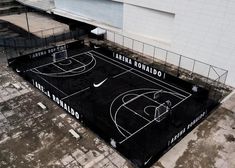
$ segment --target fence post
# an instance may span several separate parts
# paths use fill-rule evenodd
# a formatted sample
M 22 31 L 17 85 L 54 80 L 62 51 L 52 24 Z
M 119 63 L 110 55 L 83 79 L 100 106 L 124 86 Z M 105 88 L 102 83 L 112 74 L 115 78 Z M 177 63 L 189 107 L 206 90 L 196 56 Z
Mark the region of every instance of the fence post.
M 54 31 L 54 27 L 53 29 L 53 36 L 54 44 L 56 41 Z
M 193 73 L 194 73 L 195 64 L 195 60 L 194 58 L 193 62 L 194 60 L 192 70 L 190 76 L 191 78 Z
M 144 48 L 145 44 L 143 43 L 142 51 L 142 55 L 144 55 Z
M 181 76 L 180 75 L 180 69 L 182 56 L 181 54 L 179 58 L 178 68 L 177 77 Z
M 65 29 L 63 32 L 62 38 L 63 36 L 63 41 L 65 41 Z
M 122 41 L 122 45 L 124 48 L 124 36 L 121 37 L 123 37 Z
M 41 38 L 43 38 L 43 31 L 41 29 Z
M 152 46 L 154 47 L 153 56 L 153 64 L 154 62 L 155 53 L 156 51 L 156 47 Z
M 166 67 L 168 54 L 168 51 L 166 51 L 165 61 L 164 66 L 164 71 L 166 71 Z
M 209 65 L 209 68 L 207 77 L 206 84 L 208 83 L 210 73 L 211 67 L 211 65 Z
M 132 52 L 134 52 L 134 39 L 132 39 Z

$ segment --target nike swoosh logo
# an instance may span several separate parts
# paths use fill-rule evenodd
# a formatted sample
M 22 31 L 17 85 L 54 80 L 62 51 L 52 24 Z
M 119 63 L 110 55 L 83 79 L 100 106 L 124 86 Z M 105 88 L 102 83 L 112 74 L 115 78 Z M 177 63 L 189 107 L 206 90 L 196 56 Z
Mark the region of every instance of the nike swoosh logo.
M 93 86 L 96 87 L 96 88 L 101 86 L 108 78 L 104 79 L 104 80 L 97 84 L 94 83 Z

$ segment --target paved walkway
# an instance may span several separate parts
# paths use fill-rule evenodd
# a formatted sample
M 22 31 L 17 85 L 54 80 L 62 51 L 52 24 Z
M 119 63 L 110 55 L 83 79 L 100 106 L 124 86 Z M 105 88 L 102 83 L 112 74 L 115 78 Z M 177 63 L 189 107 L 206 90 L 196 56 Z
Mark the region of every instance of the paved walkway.
M 30 32 L 36 35 L 37 36 L 42 37 L 51 35 L 64 32 L 69 30 L 69 26 L 67 25 L 54 20 L 51 18 L 37 13 L 31 12 L 28 13 L 29 28 Z M 26 13 L 21 13 L 21 14 L 17 14 L 5 16 L 2 16 L 1 15 L 0 20 L 4 20 L 14 24 L 22 28 L 27 31 Z M 43 32 L 43 33 L 41 32 L 42 30 Z

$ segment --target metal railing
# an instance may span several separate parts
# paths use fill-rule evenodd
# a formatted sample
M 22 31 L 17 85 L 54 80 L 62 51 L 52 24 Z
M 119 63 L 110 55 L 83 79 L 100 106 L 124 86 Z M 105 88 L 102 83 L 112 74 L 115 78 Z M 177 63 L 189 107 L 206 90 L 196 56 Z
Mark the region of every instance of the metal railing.
M 36 50 L 44 48 L 47 48 L 61 42 L 73 39 L 78 39 L 85 34 L 82 30 L 71 31 L 67 29 L 62 29 L 62 27 L 58 27 L 56 28 L 39 31 L 35 33 L 30 35 L 30 38 L 23 38 L 21 37 L 17 38 L 12 38 L 0 39 L 0 46 L 4 47 L 6 58 L 11 58 L 19 56 L 28 52 L 32 52 L 32 50 Z M 34 35 L 36 34 L 37 36 Z
M 137 54 L 143 55 L 151 60 L 151 63 L 157 64 L 161 65 L 162 69 L 166 71 L 175 71 L 174 76 L 184 76 L 190 78 L 194 78 L 195 81 L 198 77 L 197 84 L 205 86 L 212 86 L 217 89 L 225 86 L 225 84 L 228 72 L 227 70 L 211 65 L 198 60 L 194 59 L 169 51 L 165 49 L 130 38 L 118 33 L 107 30 L 105 39 L 123 47 L 130 50 L 134 53 L 139 53 Z
M 51 36 L 54 36 L 68 32 L 70 32 L 69 27 L 61 26 L 56 27 L 47 29 L 45 29 L 35 32 L 32 33 L 33 35 L 39 37 L 39 38 L 43 38 Z

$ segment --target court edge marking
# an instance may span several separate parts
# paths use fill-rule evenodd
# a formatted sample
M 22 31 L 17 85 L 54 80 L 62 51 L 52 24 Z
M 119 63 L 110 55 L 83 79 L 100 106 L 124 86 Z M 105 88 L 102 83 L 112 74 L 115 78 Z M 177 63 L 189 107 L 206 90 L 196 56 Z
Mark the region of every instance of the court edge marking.
M 68 63 L 61 63 L 59 62 L 58 64 L 63 66 L 67 66 L 72 64 L 72 61 L 70 59 Z
M 50 65 L 51 64 L 58 63 L 67 59 L 75 57 L 80 55 L 85 54 L 91 51 L 86 51 L 88 52 L 79 53 L 81 54 L 76 54 L 70 57 L 68 57 L 64 59 L 62 59 L 56 62 L 52 61 L 52 62 L 41 65 L 37 67 L 34 67 L 30 69 L 26 70 L 27 73 L 27 71 L 31 71 L 31 70 L 36 68 L 40 68 L 44 66 Z
M 129 90 L 120 94 L 116 97 L 115 97 L 110 106 L 110 114 L 111 118 L 116 126 L 116 127 L 120 134 L 124 136 L 124 137 L 128 137 L 126 136 L 125 136 L 123 132 L 118 128 L 120 127 L 121 129 L 121 126 L 116 122 L 117 120 L 117 114 L 119 110 L 124 104 L 120 105 L 116 111 L 114 112 L 114 116 L 112 115 L 112 111 L 113 103 L 120 97 L 128 93 L 128 92 L 139 91 L 145 91 L 145 90 L 150 92 L 152 92 L 148 90 L 150 90 L 155 91 L 153 92 L 158 91 L 158 89 L 148 88 L 140 88 L 142 89 L 138 88 L 140 89 L 135 89 Z M 134 98 L 134 100 L 138 98 L 139 96 L 139 94 L 136 94 L 138 95 L 130 100 L 133 100 Z M 140 95 L 144 94 L 146 93 L 143 93 Z M 123 103 L 125 103 L 124 101 Z M 127 105 L 127 102 L 126 103 Z
M 53 63 L 52 65 L 53 65 L 65 72 L 67 71 L 57 65 Z
M 39 75 L 37 73 L 38 78 L 39 77 L 47 83 L 53 87 L 57 90 L 65 95 L 65 96 L 69 94 L 66 94 L 66 93 L 62 91 L 58 88 L 49 82 L 45 79 Z M 39 71 L 37 69 L 34 70 Z
M 163 81 L 158 79 L 151 76 L 136 69 L 132 69 L 134 70 L 151 78 L 160 82 L 161 83 L 167 84 L 166 85 L 176 89 L 177 90 L 181 91 L 189 95 L 190 95 L 192 94 L 188 92 L 172 85 L 167 83 Z M 112 59 L 104 55 L 93 50 L 90 51 L 93 52 L 106 58 L 108 58 L 108 59 L 118 63 L 126 67 L 127 67 L 131 68 L 129 66 L 117 61 L 117 60 Z M 171 89 L 161 85 L 159 83 L 156 85 L 159 85 L 163 87 L 164 88 L 168 88 L 166 89 L 174 92 L 177 92 L 175 91 L 174 91 Z M 146 78 L 138 74 L 135 74 L 143 78 Z M 121 66 L 119 66 L 115 64 L 111 63 L 112 64 L 119 67 Z M 123 67 L 120 67 L 123 69 L 128 70 L 124 68 Z M 181 94 L 182 96 L 187 97 L 185 96 Z M 100 58 L 100 57 L 96 55 L 96 56 Z M 108 60 L 105 61 L 109 62 Z M 134 72 L 129 71 L 132 73 Z M 178 94 L 180 94 L 179 92 Z
M 61 99 L 62 100 L 66 99 L 70 97 L 83 92 L 89 89 L 90 89 L 90 87 L 86 87 L 88 88 L 85 88 L 76 92 L 73 93 Z
M 128 107 L 125 105 L 121 106 L 127 109 L 136 115 L 140 117 L 148 122 L 150 122 L 150 120 L 149 120 L 136 112 L 132 109 Z
M 93 69 L 96 65 L 96 60 L 93 55 L 88 55 L 92 58 L 91 61 L 87 64 L 85 66 L 85 64 L 77 68 L 72 69 L 67 71 L 58 73 L 59 72 L 55 73 L 44 73 L 40 71 L 37 68 L 33 68 L 32 67 L 31 72 L 35 72 L 34 73 L 46 76 L 53 77 L 60 77 L 58 78 L 69 77 L 76 76 L 82 74 L 83 74 Z M 93 66 L 89 69 L 86 70 L 86 66 L 90 65 L 93 61 L 94 62 Z M 83 70 L 81 70 L 78 72 L 75 71 L 78 69 L 80 69 L 83 68 Z M 68 73 L 72 73 L 74 74 L 67 75 L 65 74 Z M 37 69 L 38 73 L 33 70 L 33 69 Z M 51 65 L 54 65 L 54 63 L 51 63 Z M 74 55 L 76 56 L 72 56 L 75 57 L 79 55 Z M 87 53 L 83 54 L 86 55 L 87 55 Z M 40 67 L 39 68 L 43 67 L 43 65 Z M 59 75 L 59 76 L 56 75 L 60 74 Z M 45 66 L 47 66 L 46 64 Z M 73 72 L 74 71 L 76 72 Z M 66 75 L 63 75 L 64 74 Z
M 72 57 L 71 56 L 72 61 L 73 59 L 74 61 L 79 63 L 83 65 L 84 67 L 85 64 Z M 85 54 L 86 54 L 86 53 L 85 52 Z
M 154 119 L 148 123 L 138 130 L 129 136 L 127 137 L 123 140 L 118 143 L 121 144 L 136 134 L 140 131 L 142 130 L 149 125 L 154 122 L 154 121 L 159 122 L 157 119 L 164 115 L 165 114 L 166 114 L 166 112 L 162 114 L 157 118 Z M 190 97 L 189 95 L 188 97 Z
M 162 85 L 159 83 L 157 83 L 139 74 L 132 72 L 134 71 L 128 71 L 131 73 L 144 79 L 152 83 L 154 83 L 154 84 L 166 89 L 166 90 L 171 91 L 174 93 L 177 93 L 183 97 L 187 97 L 183 95 L 178 92 L 171 89 L 167 87 Z M 97 57 L 118 67 L 125 70 L 128 70 L 126 69 L 125 68 L 115 64 L 113 62 L 109 61 L 106 59 L 94 54 Z M 146 75 L 146 74 L 142 72 L 135 69 L 132 69 L 142 74 Z M 130 67 L 124 64 L 120 63 L 120 64 L 121 64 L 126 67 L 127 67 L 131 68 Z M 181 90 L 181 89 L 178 88 L 178 89 L 174 86 L 171 86 L 174 88 L 178 90 Z M 185 93 L 186 93 L 191 96 L 191 94 L 187 92 L 182 90 Z M 151 79 L 156 79 L 148 75 L 146 76 L 153 78 Z M 119 62 L 115 61 L 117 60 L 112 60 L 115 62 L 119 63 Z M 170 86 L 172 85 L 168 84 L 166 85 Z M 107 56 L 102 55 L 105 57 Z M 98 54 L 101 55 L 103 54 Z M 161 82 L 164 83 L 166 82 Z M 159 79 L 158 81 L 160 81 Z
M 110 112 L 111 118 L 113 118 L 113 122 L 115 123 L 116 127 L 120 127 L 121 128 L 125 131 L 127 131 L 127 130 L 120 126 L 117 122 L 117 115 L 119 110 L 123 107 L 127 109 L 136 115 L 137 115 L 143 119 L 147 120 L 149 122 L 151 121 L 147 119 L 138 113 L 136 112 L 132 109 L 126 106 L 128 104 L 142 96 L 159 105 L 157 108 L 161 106 L 162 104 L 165 107 L 164 103 L 160 103 L 156 101 L 155 101 L 147 96 L 145 95 L 147 94 L 157 92 L 155 93 L 159 93 L 162 90 L 153 89 L 148 89 L 153 91 L 151 91 L 145 92 L 141 94 L 124 94 L 126 93 L 134 91 L 139 91 L 148 90 L 147 88 L 130 90 L 126 92 L 122 93 L 115 98 L 111 104 L 112 107 L 113 103 L 116 99 L 122 96 L 123 96 L 122 99 L 123 104 L 119 106 L 117 110 L 115 112 L 114 117 L 114 119 L 112 115 L 111 108 L 110 106 Z M 136 95 L 135 97 L 125 102 L 124 99 L 124 98 L 129 95 Z M 163 115 L 167 113 L 167 111 L 163 113 L 157 118 L 156 115 L 156 110 L 154 116 L 154 118 L 157 122 L 159 117 L 160 118 Z M 118 129 L 119 132 L 125 137 L 126 137 L 123 132 Z M 147 112 L 145 113 L 145 108 L 150 106 L 146 106 L 144 109 L 144 112 L 145 114 L 150 115 Z M 171 93 L 167 92 L 165 92 L 169 94 Z M 175 104 L 177 105 L 180 101 L 179 102 Z M 175 105 L 172 109 L 175 107 L 176 107 Z M 175 96 L 174 94 L 173 96 Z
M 191 95 L 192 94 L 188 92 L 172 85 L 167 83 L 163 81 L 158 79 L 151 76 L 136 69 L 132 69 L 143 74 L 151 78 L 167 85 L 183 92 Z M 117 61 L 117 60 L 109 58 L 109 57 L 97 52 L 93 50 L 90 51 L 97 53 L 96 54 L 104 56 L 104 57 L 114 61 L 117 62 L 122 65 L 131 68 L 129 66 Z
M 157 89 L 149 88 L 142 88 L 140 89 L 135 89 L 129 90 L 120 94 L 114 98 L 110 106 L 110 116 L 112 120 L 116 126 L 116 127 L 120 134 L 124 136 L 125 137 L 126 137 L 119 128 L 119 126 L 116 121 L 116 115 L 117 111 L 121 108 L 123 104 L 121 106 L 120 105 L 116 111 L 115 112 L 113 117 L 112 112 L 113 103 L 120 97 L 124 95 L 129 92 L 136 91 L 151 90 L 155 91 Z
M 125 71 L 112 77 L 112 78 L 116 78 L 129 72 L 133 70 L 133 68 L 130 69 Z

